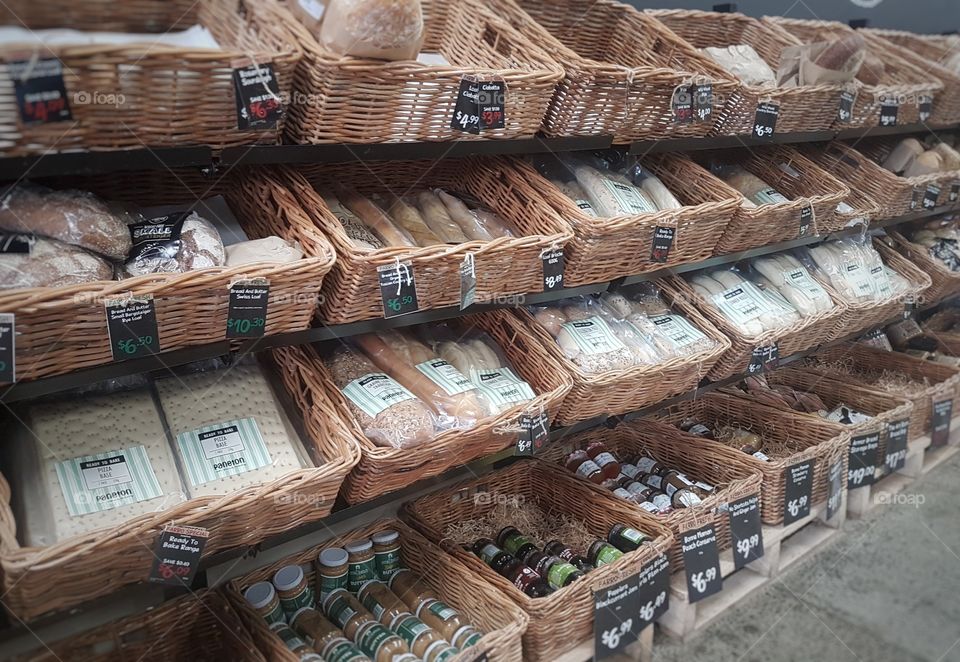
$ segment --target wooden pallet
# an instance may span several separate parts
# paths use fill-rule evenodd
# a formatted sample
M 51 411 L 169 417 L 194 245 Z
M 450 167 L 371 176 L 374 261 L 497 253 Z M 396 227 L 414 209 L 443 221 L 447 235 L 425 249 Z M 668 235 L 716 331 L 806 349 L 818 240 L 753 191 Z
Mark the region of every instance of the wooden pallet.
M 686 640 L 750 594 L 765 585 L 782 572 L 840 534 L 846 514 L 843 506 L 829 523 L 823 520 L 826 507 L 825 502 L 813 508 L 809 516 L 786 527 L 763 526 L 764 556 L 739 570 L 735 568 L 731 549 L 720 553 L 721 574 L 724 578 L 722 591 L 696 603 L 689 604 L 685 572 L 675 572 L 671 579 L 670 608 L 657 622 L 663 632 L 671 637 Z
M 650 625 L 641 632 L 638 641 L 626 649 L 623 659 L 640 662 L 652 662 L 653 658 L 652 654 L 654 634 L 654 626 Z M 556 658 L 555 662 L 586 662 L 593 659 L 595 650 L 593 638 L 582 642 Z
M 904 466 L 897 471 L 881 478 L 874 484 L 849 491 L 847 497 L 847 516 L 853 518 L 860 518 L 870 511 L 879 504 L 886 503 L 888 498 L 903 490 L 921 476 L 925 458 L 925 454 L 931 443 L 931 438 L 927 436 L 922 436 L 909 442 L 907 446 L 907 454 Z

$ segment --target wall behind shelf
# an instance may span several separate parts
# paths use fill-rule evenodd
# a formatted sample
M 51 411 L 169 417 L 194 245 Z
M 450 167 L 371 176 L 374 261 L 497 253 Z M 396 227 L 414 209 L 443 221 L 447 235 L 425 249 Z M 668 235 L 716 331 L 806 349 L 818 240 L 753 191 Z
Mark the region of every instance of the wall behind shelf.
M 845 23 L 851 19 L 868 18 L 870 27 L 907 30 L 922 33 L 937 33 L 960 30 L 960 7 L 955 0 L 855 0 L 805 0 L 799 3 L 788 0 L 739 0 L 735 3 L 740 11 L 751 16 L 776 15 L 785 15 L 789 18 L 835 20 Z M 639 8 L 669 8 L 709 10 L 720 1 L 706 0 L 625 0 Z M 873 8 L 861 7 L 876 4 Z

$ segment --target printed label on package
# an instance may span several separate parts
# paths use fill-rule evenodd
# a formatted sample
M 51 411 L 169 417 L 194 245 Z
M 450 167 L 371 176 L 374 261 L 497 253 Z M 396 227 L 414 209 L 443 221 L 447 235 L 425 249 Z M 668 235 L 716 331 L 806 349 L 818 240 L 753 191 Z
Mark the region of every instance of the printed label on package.
M 68 121 L 73 119 L 63 76 L 63 65 L 58 58 L 44 58 L 12 61 L 7 62 L 8 74 L 13 83 L 20 121 L 25 125 L 29 125 Z
M 60 486 L 70 515 L 74 517 L 107 510 L 163 496 L 162 490 L 152 468 L 145 446 L 137 446 L 125 449 L 84 456 L 55 463 L 55 468 Z
M 348 398 L 362 411 L 372 418 L 378 415 L 390 407 L 402 402 L 415 399 L 414 395 L 391 377 L 383 373 L 370 373 L 360 378 L 351 381 L 342 390 L 343 394 Z
M 143 271 L 150 271 L 148 263 L 155 262 L 174 261 L 179 254 L 182 246 L 181 236 L 183 224 L 192 212 L 186 211 L 182 211 L 144 219 L 128 226 L 131 237 L 132 245 L 127 261 L 138 265 L 147 265 L 137 269 Z
M 655 324 L 659 331 L 667 336 L 678 350 L 693 344 L 707 339 L 707 336 L 694 326 L 682 316 L 670 314 L 653 316 L 649 319 Z
M 226 337 L 230 339 L 243 338 L 255 338 L 262 337 L 265 333 L 269 301 L 270 287 L 269 282 L 265 279 L 253 279 L 244 281 L 238 281 L 231 284 L 229 290 L 227 324 Z
M 272 460 L 254 418 L 244 418 L 202 427 L 188 432 L 180 433 L 177 437 L 177 445 L 191 484 L 197 486 L 229 476 L 237 475 L 270 465 Z
M 477 386 L 478 390 L 494 403 L 501 406 L 525 402 L 534 398 L 535 394 L 528 383 L 520 379 L 507 366 L 491 370 L 486 369 L 482 370 L 470 369 L 470 379 Z
M 779 105 L 771 102 L 760 102 L 756 109 L 753 133 L 753 137 L 760 139 L 772 139 L 776 126 L 779 115 L 780 109 Z
M 561 326 L 584 354 L 589 355 L 605 354 L 626 349 L 624 343 L 615 336 L 604 319 L 595 316 L 586 319 L 564 322 Z
M 148 578 L 150 582 L 183 587 L 189 587 L 198 568 L 204 547 L 210 533 L 205 529 L 194 527 L 184 527 L 172 525 L 166 525 L 158 538 L 154 551 L 154 561 Z
M 386 265 L 378 267 L 378 277 L 384 318 L 388 319 L 394 317 L 408 314 L 419 311 L 419 305 L 413 268 L 410 263 L 401 263 Z
M 267 63 L 260 65 L 254 64 L 232 70 L 235 90 L 238 130 L 266 130 L 275 129 L 284 112 L 280 92 L 279 84 L 272 64 Z
M 784 468 L 784 475 L 786 486 L 783 507 L 783 522 L 785 526 L 802 519 L 810 514 L 812 503 L 813 476 L 815 461 L 810 460 Z
M 475 385 L 453 365 L 442 359 L 436 358 L 419 364 L 415 366 L 418 370 L 439 386 L 449 395 L 456 395 L 476 389 Z
M 15 339 L 16 335 L 15 326 L 15 315 L 11 313 L 0 313 L 0 384 L 9 383 L 14 383 L 16 380 L 16 368 Z
M 871 432 L 854 436 L 851 440 L 848 459 L 848 478 L 847 485 L 849 490 L 871 485 L 875 482 L 880 442 L 880 432 Z
M 122 361 L 159 353 L 160 349 L 160 341 L 156 313 L 152 296 L 147 296 L 105 301 L 105 310 L 109 339 L 114 361 Z
M 755 494 L 728 504 L 729 520 L 735 568 L 739 569 L 764 556 L 764 551 L 759 496 Z
M 0 254 L 8 254 L 27 255 L 31 253 L 36 240 L 36 236 L 29 234 L 8 233 L 0 231 Z
M 687 581 L 688 595 L 688 600 L 691 604 L 704 599 L 722 590 L 722 579 L 716 533 L 713 523 L 694 530 L 681 532 L 680 537 L 681 548 Z

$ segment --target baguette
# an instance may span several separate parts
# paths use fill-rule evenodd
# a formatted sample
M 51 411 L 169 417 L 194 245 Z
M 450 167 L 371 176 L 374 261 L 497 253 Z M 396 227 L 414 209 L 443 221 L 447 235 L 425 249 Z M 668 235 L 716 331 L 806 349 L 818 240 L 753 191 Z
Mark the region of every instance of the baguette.
M 487 230 L 484 226 L 479 223 L 476 217 L 461 200 L 450 194 L 437 188 L 436 193 L 446 207 L 449 215 L 467 237 L 472 240 L 487 241 L 491 241 L 494 237 Z
M 416 241 L 404 230 L 395 226 L 387 214 L 377 205 L 367 198 L 356 191 L 336 185 L 335 190 L 337 198 L 383 241 L 389 246 L 408 247 L 417 247 Z
M 436 245 L 444 243 L 427 225 L 416 208 L 400 198 L 394 197 L 389 206 L 389 213 L 396 225 L 406 231 L 419 246 L 424 247 Z
M 424 220 L 431 231 L 445 243 L 458 244 L 467 243 L 469 239 L 456 222 L 452 219 L 440 197 L 433 191 L 423 191 L 418 194 L 417 199 L 420 210 Z

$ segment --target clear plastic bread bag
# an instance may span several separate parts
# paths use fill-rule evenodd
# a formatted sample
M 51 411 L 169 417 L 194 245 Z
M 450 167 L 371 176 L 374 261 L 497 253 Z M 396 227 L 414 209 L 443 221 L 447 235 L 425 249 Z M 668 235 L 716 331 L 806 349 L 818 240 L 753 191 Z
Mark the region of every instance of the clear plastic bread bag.
M 595 155 L 564 155 L 561 159 L 564 168 L 571 173 L 597 215 L 604 218 L 655 213 L 658 209 L 657 205 L 645 191 L 631 181 L 625 171 L 615 170 L 610 159 Z
M 798 313 L 791 307 L 769 296 L 748 279 L 735 267 L 704 272 L 688 277 L 689 284 L 704 303 L 717 309 L 729 323 L 738 329 L 745 336 L 752 337 L 781 328 L 799 317 Z
M 469 196 L 457 193 L 451 193 L 438 188 L 434 190 L 444 204 L 450 216 L 470 240 L 489 241 L 504 237 L 514 237 L 515 233 L 506 220 L 495 212 L 485 208 L 479 201 L 474 200 Z
M 422 444 L 434 436 L 439 426 L 437 419 L 431 408 L 408 389 L 378 367 L 359 350 L 346 343 L 333 350 L 325 359 L 325 364 L 335 385 L 340 389 L 352 414 L 368 439 L 376 445 L 384 447 L 409 448 Z
M 125 274 L 131 277 L 162 273 L 184 273 L 200 269 L 224 266 L 226 262 L 226 252 L 219 232 L 212 222 L 204 217 L 196 210 L 185 210 L 131 219 L 130 228 L 133 244 L 129 257 L 124 266 Z
M 881 301 L 896 296 L 905 281 L 897 274 L 891 279 L 892 270 L 885 267 L 880 255 L 873 247 L 871 238 L 865 234 L 860 236 L 846 237 L 800 250 L 798 254 L 800 258 L 808 267 L 813 266 L 828 279 L 831 285 L 845 301 L 852 303 L 867 303 L 873 301 Z
M 671 309 L 662 298 L 659 290 L 653 282 L 643 282 L 606 293 L 601 297 L 606 306 L 621 315 L 626 314 L 625 320 L 638 327 L 648 331 L 650 341 L 654 343 L 665 357 L 689 355 L 711 350 L 717 347 L 717 343 L 698 328 L 684 316 Z
M 487 402 L 493 411 L 498 414 L 534 399 L 536 394 L 531 386 L 520 375 L 491 336 L 480 330 L 446 324 L 422 325 L 418 330 L 418 337 L 440 357 L 470 379 L 478 391 L 481 402 Z
M 803 317 L 811 317 L 831 311 L 835 306 L 831 297 L 809 272 L 804 265 L 787 253 L 782 253 L 755 259 L 750 264 L 749 274 L 752 280 L 766 292 L 774 293 Z

